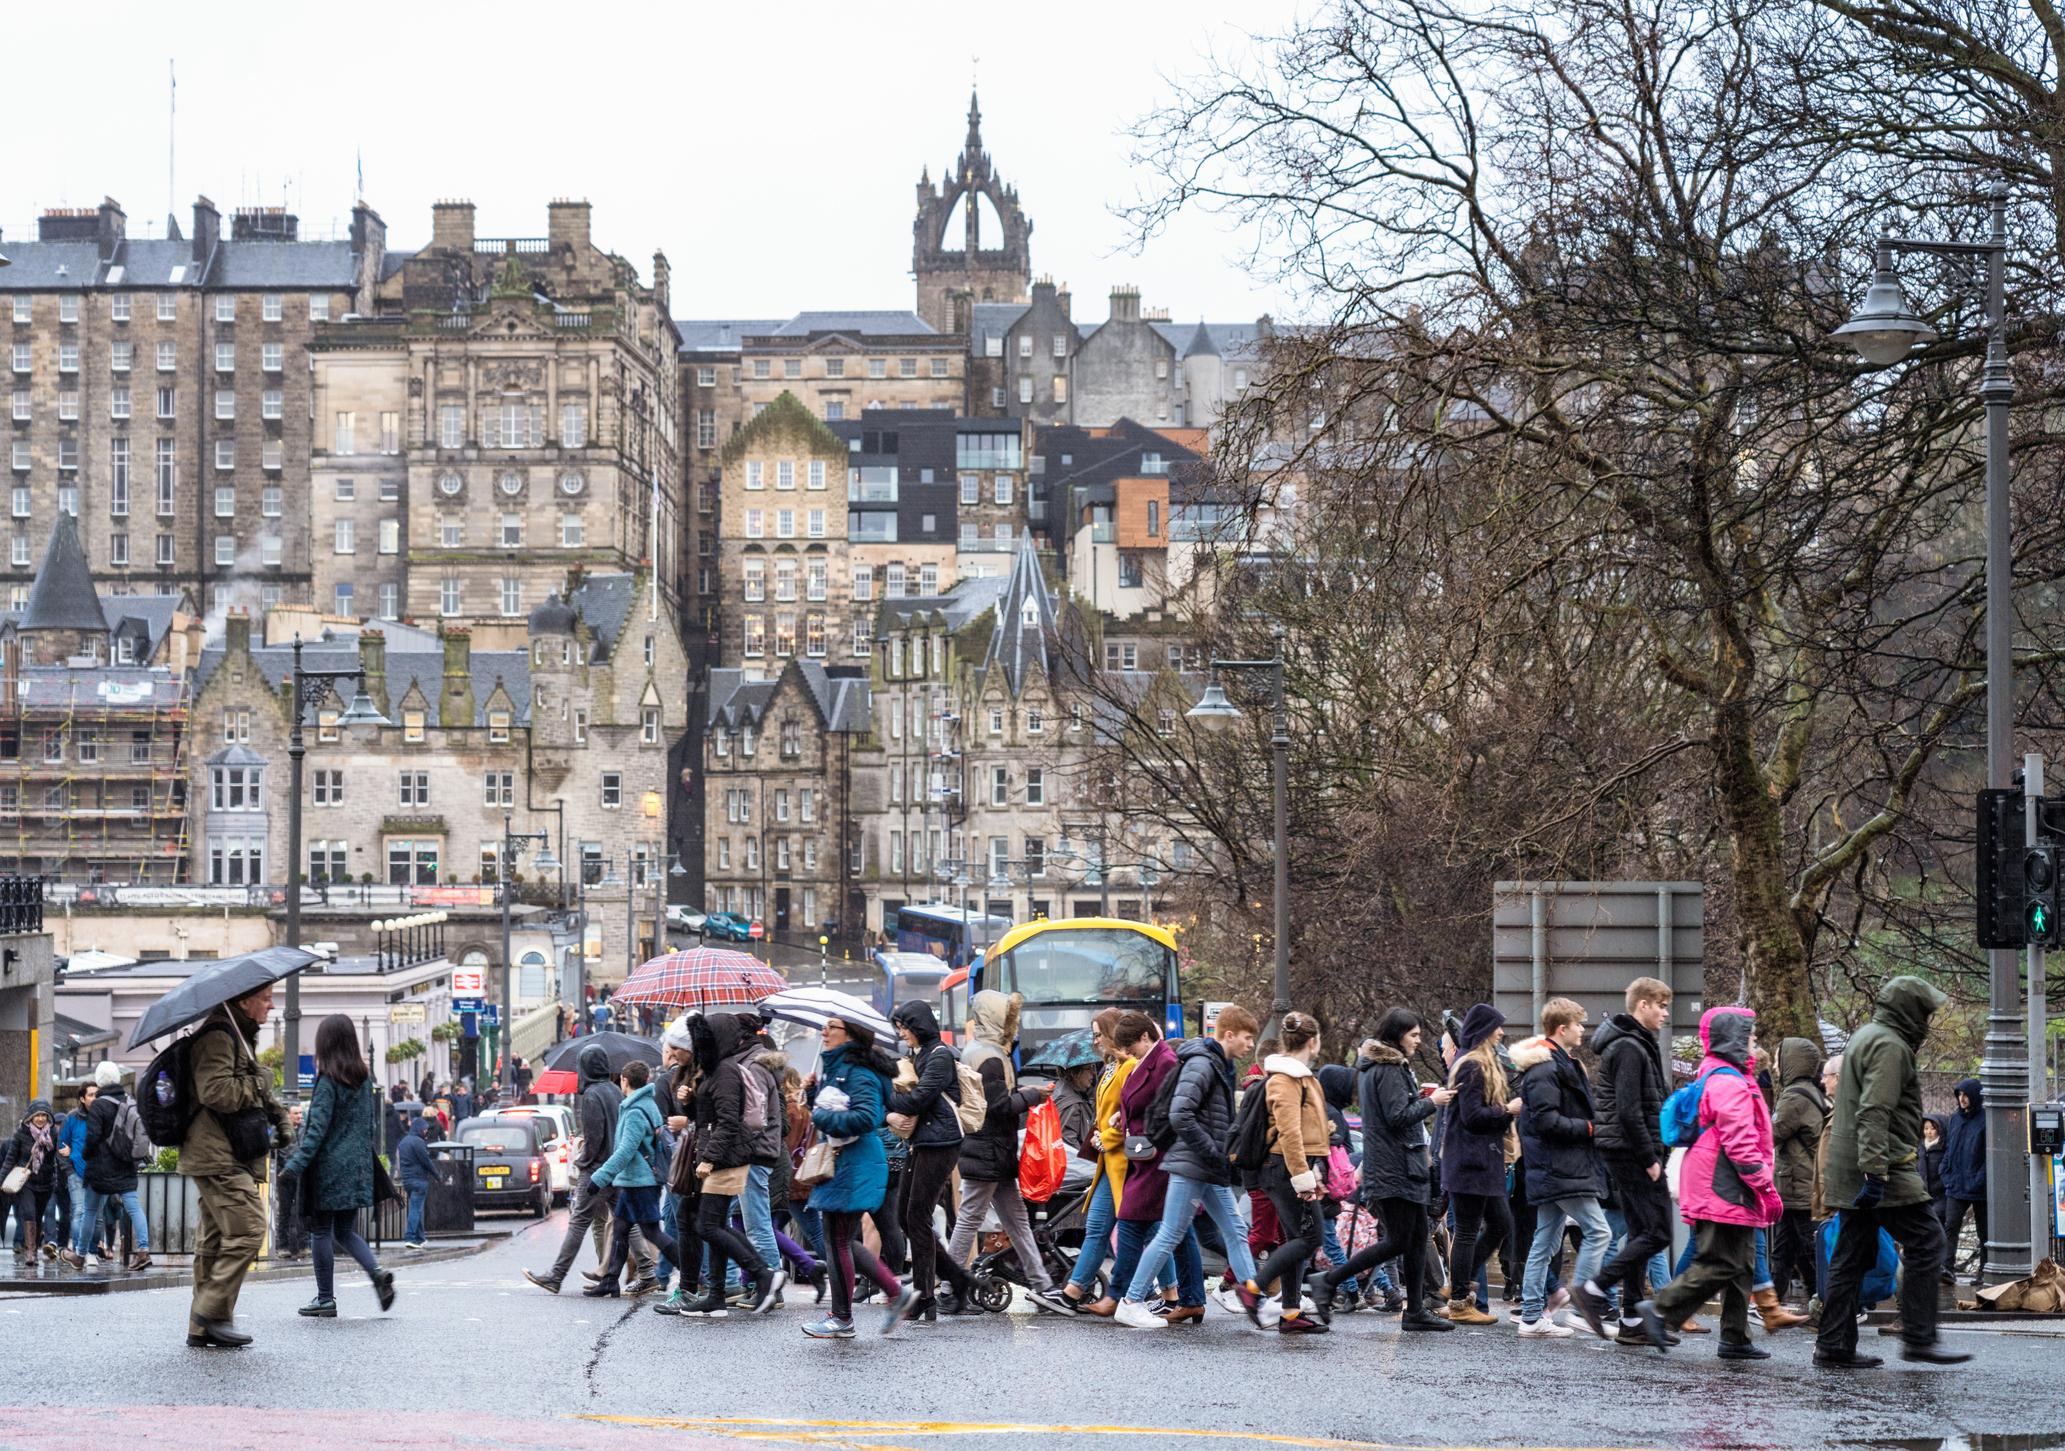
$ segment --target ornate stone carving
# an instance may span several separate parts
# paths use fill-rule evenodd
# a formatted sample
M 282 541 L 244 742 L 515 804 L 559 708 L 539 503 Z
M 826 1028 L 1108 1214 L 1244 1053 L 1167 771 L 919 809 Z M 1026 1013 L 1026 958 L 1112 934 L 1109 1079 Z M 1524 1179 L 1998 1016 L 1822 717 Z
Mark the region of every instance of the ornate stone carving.
M 482 368 L 480 376 L 483 388 L 490 391 L 531 390 L 542 388 L 544 380 L 544 364 L 537 360 L 511 359 L 486 363 Z

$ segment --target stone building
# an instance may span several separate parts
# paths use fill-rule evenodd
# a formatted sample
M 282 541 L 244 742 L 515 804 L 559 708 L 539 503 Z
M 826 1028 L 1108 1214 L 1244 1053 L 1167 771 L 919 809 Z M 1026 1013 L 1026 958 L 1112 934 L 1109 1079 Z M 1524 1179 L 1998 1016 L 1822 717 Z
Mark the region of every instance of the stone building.
M 671 608 L 681 592 L 679 380 L 666 257 L 655 251 L 649 286 L 626 259 L 593 243 L 588 202 L 551 202 L 544 237 L 476 237 L 473 205 L 459 200 L 433 206 L 431 242 L 416 251 L 388 253 L 371 304 L 363 315 L 324 328 L 313 342 L 316 417 L 312 468 L 325 482 L 316 539 L 322 599 L 361 614 L 471 622 L 524 620 L 555 577 L 571 569 L 629 572 L 649 558 Z
M 861 906 L 856 884 L 868 871 L 864 822 L 880 813 L 881 763 L 869 754 L 870 685 L 861 668 L 790 659 L 771 680 L 728 668 L 711 673 L 704 771 L 706 905 L 762 921 L 776 938 L 810 946 L 817 935 L 850 935 Z
M 81 883 L 170 884 L 186 880 L 191 844 L 187 831 L 187 768 L 193 727 L 190 710 L 193 667 L 200 653 L 200 622 L 171 597 L 97 593 L 73 516 L 58 515 L 24 609 L 0 614 L 0 874 L 44 875 Z
M 846 500 L 847 444 L 789 393 L 782 393 L 756 415 L 724 446 L 718 523 L 720 603 L 717 615 L 721 658 L 757 676 L 780 671 L 785 660 L 848 661 L 865 652 L 870 627 L 865 614 L 856 623 L 850 608 L 852 583 Z
M 668 811 L 678 779 L 669 755 L 684 731 L 680 688 L 687 666 L 663 599 L 642 575 L 599 573 L 577 577 L 566 599 L 547 596 L 517 626 L 334 622 L 302 650 L 307 669 L 356 669 L 390 726 L 340 729 L 335 697 L 308 713 L 303 791 L 303 869 L 310 884 L 378 883 L 419 889 L 498 883 L 505 821 L 517 832 L 547 832 L 568 881 L 585 880 L 603 943 L 596 977 L 606 982 L 653 942 L 668 858 Z M 199 880 L 222 884 L 286 881 L 292 645 L 275 637 L 253 641 L 250 616 L 230 613 L 223 642 L 203 651 L 192 702 L 197 727 L 189 775 Z M 526 895 L 558 897 L 559 875 L 536 872 L 534 847 L 514 869 Z M 600 885 L 611 868 L 629 887 Z
M 938 332 L 966 335 L 971 308 L 978 303 L 1024 303 L 1031 274 L 1029 244 L 1032 223 L 1020 207 L 1016 189 L 1003 183 L 981 141 L 979 103 L 972 92 L 963 153 L 945 167 L 936 186 L 925 168 L 917 185 L 912 264 L 918 314 Z M 996 228 L 995 245 L 984 246 L 983 219 L 986 211 Z
M 217 208 L 204 196 L 194 203 L 189 236 L 170 218 L 163 238 L 131 238 L 121 205 L 45 211 L 35 239 L 4 242 L 11 265 L 0 269 L 0 327 L 7 328 L 11 603 L 26 600 L 29 574 L 60 510 L 79 515 L 93 578 L 113 593 L 176 594 L 198 613 L 237 601 L 256 608 L 309 598 L 308 513 L 311 404 L 307 348 L 314 330 L 367 304 L 382 262 L 376 215 L 358 207 L 347 240 L 301 241 L 297 217 L 273 207 L 237 210 L 225 235 Z

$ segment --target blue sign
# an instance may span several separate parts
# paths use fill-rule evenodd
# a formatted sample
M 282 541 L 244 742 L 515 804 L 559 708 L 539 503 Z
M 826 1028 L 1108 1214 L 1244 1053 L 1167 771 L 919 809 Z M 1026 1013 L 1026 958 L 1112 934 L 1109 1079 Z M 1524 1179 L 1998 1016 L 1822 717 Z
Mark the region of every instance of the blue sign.
M 298 1062 L 298 1086 L 302 1089 L 312 1089 L 315 1079 L 315 1060 L 313 1054 L 300 1054 Z
M 483 1013 L 489 1026 L 499 1026 L 499 1005 L 488 1005 Z
M 453 1011 L 462 1014 L 473 1014 L 480 1013 L 483 1009 L 483 1001 L 477 997 L 470 999 L 453 999 L 452 1004 Z

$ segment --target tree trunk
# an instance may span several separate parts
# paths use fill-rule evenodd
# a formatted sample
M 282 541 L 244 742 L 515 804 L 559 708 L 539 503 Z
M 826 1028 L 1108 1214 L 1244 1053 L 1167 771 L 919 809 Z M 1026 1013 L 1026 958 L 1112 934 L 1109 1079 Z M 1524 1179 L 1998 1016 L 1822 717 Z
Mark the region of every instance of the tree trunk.
M 1785 863 L 1782 813 L 1758 760 L 1748 709 L 1740 700 L 1728 700 L 1715 709 L 1713 738 L 1718 794 L 1731 845 L 1731 867 L 1737 899 L 1737 923 L 1749 1005 L 1758 1013 L 1758 1039 L 1774 1056 L 1779 1039 L 1799 1035 L 1820 1042 L 1806 946 L 1790 910 L 1791 887 Z

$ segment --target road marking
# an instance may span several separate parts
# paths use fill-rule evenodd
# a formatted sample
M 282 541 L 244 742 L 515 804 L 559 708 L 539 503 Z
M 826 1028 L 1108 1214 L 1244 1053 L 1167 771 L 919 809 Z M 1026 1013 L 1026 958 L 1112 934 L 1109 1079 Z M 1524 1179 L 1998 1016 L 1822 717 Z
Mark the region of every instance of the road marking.
M 1484 1446 L 1430 1446 L 1225 1430 L 1114 1425 L 939 1421 L 935 1420 L 868 1421 L 793 1418 L 697 1417 L 684 1418 L 591 1414 L 578 1419 L 645 1428 L 723 1433 L 744 1440 L 785 1440 L 817 1445 L 872 1445 L 876 1451 L 895 1451 L 879 1442 L 855 1443 L 852 1436 L 1056 1435 L 1177 1438 L 1188 1440 L 1223 1440 L 1324 1451 L 1494 1451 Z M 1536 1447 L 1499 1448 L 1503 1451 L 1611 1451 L 1615 1448 Z

